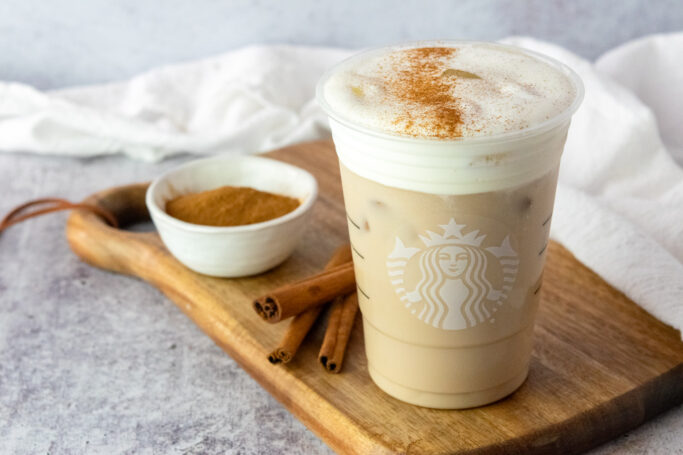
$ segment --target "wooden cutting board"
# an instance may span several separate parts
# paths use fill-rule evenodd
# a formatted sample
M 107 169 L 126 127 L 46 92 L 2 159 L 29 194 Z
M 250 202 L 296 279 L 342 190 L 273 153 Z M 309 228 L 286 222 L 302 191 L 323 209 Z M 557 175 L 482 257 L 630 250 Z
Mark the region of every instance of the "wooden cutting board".
M 110 228 L 94 215 L 77 210 L 68 219 L 67 235 L 73 251 L 91 265 L 142 278 L 161 290 L 206 333 L 265 388 L 326 443 L 340 453 L 397 453 L 420 454 L 451 453 L 578 453 L 586 450 L 633 428 L 661 412 L 683 401 L 683 347 L 678 332 L 648 314 L 581 264 L 565 249 L 551 241 L 535 334 L 535 347 L 528 380 L 518 391 L 505 400 L 481 408 L 459 411 L 432 410 L 405 404 L 383 393 L 373 384 L 367 372 L 361 324 L 355 324 L 342 374 L 327 374 L 315 361 L 324 330 L 319 322 L 292 363 L 272 366 L 265 358 L 281 336 L 288 322 L 271 325 L 260 320 L 251 307 L 252 299 L 266 290 L 319 271 L 336 247 L 348 240 L 337 160 L 330 142 L 300 144 L 273 152 L 269 155 L 311 171 L 319 181 L 320 193 L 311 224 L 293 256 L 282 265 L 265 274 L 246 279 L 220 279 L 199 275 L 184 267 L 168 253 L 156 233 L 136 233 Z M 144 197 L 146 183 L 106 190 L 88 199 L 116 213 L 123 225 L 147 218 Z

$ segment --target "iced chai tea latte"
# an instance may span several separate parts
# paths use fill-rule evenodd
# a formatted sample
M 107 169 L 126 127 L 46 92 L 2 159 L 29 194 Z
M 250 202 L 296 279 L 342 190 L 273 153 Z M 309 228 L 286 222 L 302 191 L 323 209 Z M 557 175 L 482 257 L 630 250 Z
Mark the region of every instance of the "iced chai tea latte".
M 582 83 L 570 69 L 548 58 L 510 46 L 472 42 L 428 42 L 372 50 L 352 57 L 327 73 L 318 85 L 318 100 L 328 113 L 340 165 L 370 375 L 379 388 L 402 401 L 434 408 L 464 408 L 487 404 L 510 394 L 522 384 L 528 374 L 534 319 L 539 300 L 559 163 L 571 117 L 582 97 Z

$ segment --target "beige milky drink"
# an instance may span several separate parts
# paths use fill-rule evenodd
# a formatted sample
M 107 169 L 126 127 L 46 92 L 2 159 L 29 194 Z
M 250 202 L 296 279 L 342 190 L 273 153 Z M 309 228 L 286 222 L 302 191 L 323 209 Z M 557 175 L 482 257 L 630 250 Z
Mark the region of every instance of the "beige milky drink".
M 571 117 L 582 97 L 582 83 L 570 69 L 548 58 L 513 47 L 489 43 L 461 42 L 430 42 L 384 48 L 362 53 L 338 65 L 325 75 L 318 86 L 318 100 L 328 113 L 339 160 L 363 321 L 369 372 L 375 383 L 388 394 L 410 403 L 437 408 L 463 408 L 487 404 L 513 392 L 526 379 L 532 345 L 533 324 L 539 298 L 559 163 Z

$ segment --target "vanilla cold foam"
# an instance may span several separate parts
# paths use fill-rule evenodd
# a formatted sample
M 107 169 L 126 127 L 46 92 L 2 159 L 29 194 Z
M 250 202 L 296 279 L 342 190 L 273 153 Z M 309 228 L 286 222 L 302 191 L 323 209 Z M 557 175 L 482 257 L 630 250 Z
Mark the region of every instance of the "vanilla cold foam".
M 566 110 L 576 98 L 576 87 L 566 74 L 545 62 L 516 49 L 488 44 L 464 44 L 452 46 L 440 46 L 434 47 L 409 47 L 371 52 L 351 59 L 330 75 L 322 88 L 324 98 L 336 114 L 362 126 L 406 136 L 428 138 L 480 137 L 521 130 L 545 122 Z
M 557 62 L 513 47 L 487 43 L 430 42 L 372 50 L 345 61 L 324 76 L 318 87 L 318 100 L 328 113 L 339 159 L 364 328 L 369 371 L 376 384 L 391 395 L 408 402 L 429 407 L 459 408 L 483 405 L 508 395 L 522 384 L 527 375 L 532 343 L 533 323 L 539 298 L 560 156 L 572 114 L 580 101 L 583 87 L 574 73 Z

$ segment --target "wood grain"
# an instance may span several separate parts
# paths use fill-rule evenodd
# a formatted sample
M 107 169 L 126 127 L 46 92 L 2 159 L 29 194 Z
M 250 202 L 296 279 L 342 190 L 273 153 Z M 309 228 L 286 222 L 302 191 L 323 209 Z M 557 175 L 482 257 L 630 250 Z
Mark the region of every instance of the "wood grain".
M 161 290 L 206 333 L 288 409 L 335 450 L 341 453 L 406 453 L 411 454 L 580 453 L 637 426 L 657 414 L 683 401 L 683 346 L 677 331 L 658 321 L 574 259 L 567 250 L 551 241 L 544 279 L 543 293 L 535 331 L 535 347 L 528 381 L 513 395 L 490 406 L 462 411 L 433 410 L 404 404 L 386 395 L 373 384 L 367 372 L 361 324 L 355 324 L 342 375 L 325 374 L 315 359 L 323 337 L 322 328 L 316 326 L 291 364 L 274 366 L 265 359 L 287 326 L 287 321 L 273 326 L 261 320 L 251 308 L 251 299 L 271 289 L 321 270 L 335 248 L 348 240 L 337 162 L 330 142 L 318 142 L 298 145 L 274 152 L 270 155 L 313 172 L 321 187 L 312 222 L 295 254 L 282 265 L 263 275 L 240 279 L 224 279 L 201 276 L 185 268 L 167 252 L 156 233 L 135 233 L 111 228 L 91 213 L 76 211 L 68 219 L 67 234 L 72 250 L 91 265 L 142 278 Z M 145 184 L 106 190 L 87 199 L 112 211 L 124 224 L 145 218 L 144 196 Z

